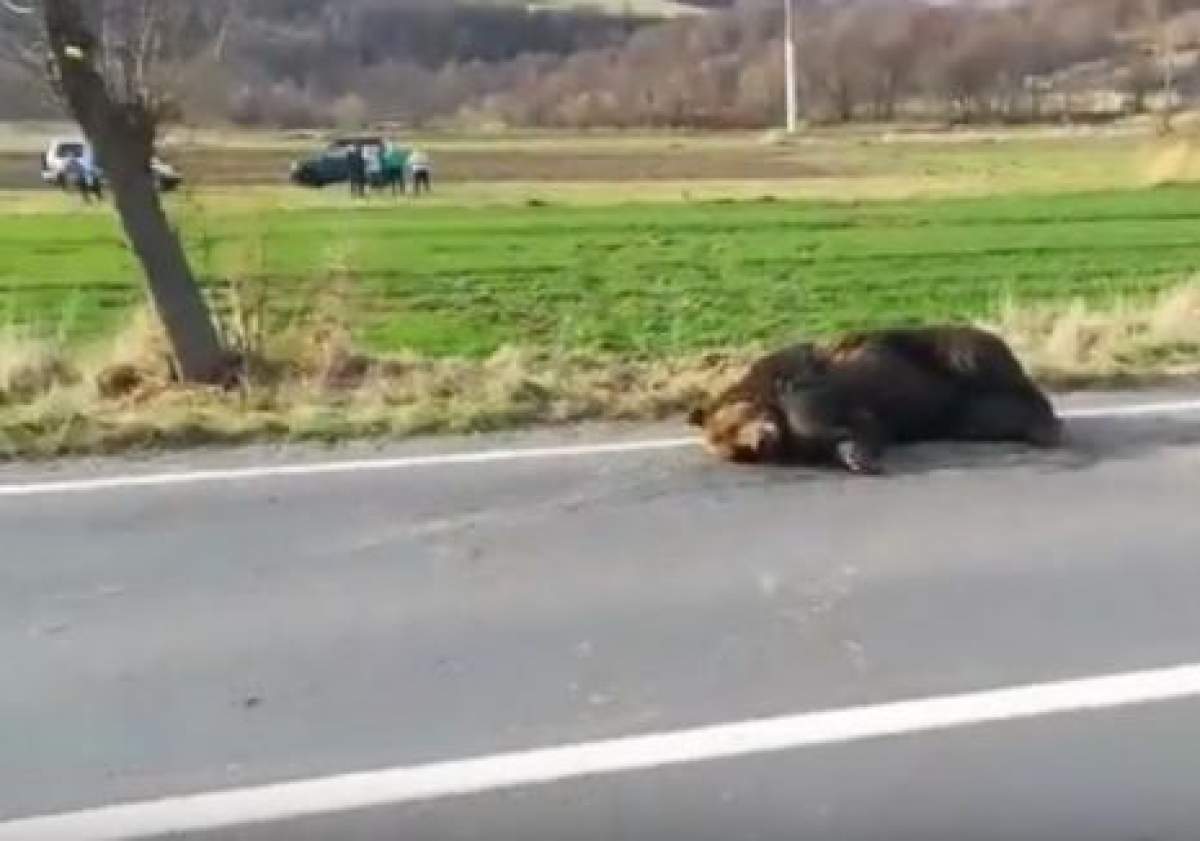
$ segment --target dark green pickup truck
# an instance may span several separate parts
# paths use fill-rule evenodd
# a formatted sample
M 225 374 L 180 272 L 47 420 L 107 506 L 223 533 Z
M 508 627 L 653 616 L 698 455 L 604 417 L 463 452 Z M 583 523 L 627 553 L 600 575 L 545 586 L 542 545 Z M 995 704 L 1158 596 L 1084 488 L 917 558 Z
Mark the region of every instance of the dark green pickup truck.
M 348 153 L 353 146 L 360 146 L 367 155 L 378 155 L 380 161 L 384 162 L 380 168 L 368 174 L 369 183 L 374 187 L 380 187 L 393 180 L 402 181 L 409 150 L 402 147 L 395 147 L 398 152 L 398 167 L 388 165 L 385 153 L 391 144 L 383 138 L 376 136 L 338 138 L 316 155 L 292 163 L 290 177 L 292 182 L 301 186 L 321 188 L 329 185 L 348 182 L 349 178 Z

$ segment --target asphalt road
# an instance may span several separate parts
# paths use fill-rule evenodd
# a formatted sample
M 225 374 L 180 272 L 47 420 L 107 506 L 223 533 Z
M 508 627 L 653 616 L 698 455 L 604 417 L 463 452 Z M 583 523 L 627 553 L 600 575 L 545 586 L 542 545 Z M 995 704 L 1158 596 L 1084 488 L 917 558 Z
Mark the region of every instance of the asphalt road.
M 695 447 L 464 464 L 410 463 L 401 468 L 1 495 L 45 481 L 328 461 L 330 454 L 257 450 L 0 470 L 0 833 L 5 821 L 98 806 L 809 712 L 1200 663 L 1200 413 L 1072 420 L 1068 449 L 1046 454 L 1010 447 L 936 446 L 893 452 L 886 479 L 861 479 L 795 469 L 747 469 L 715 464 Z M 855 839 L 1194 839 L 1200 836 L 1200 697 L 672 766 L 441 800 L 184 835 L 196 841 L 358 839 Z M 431 442 L 350 456 L 376 458 L 679 435 L 676 427 Z M 1106 395 L 1071 405 L 1143 403 L 1179 395 Z

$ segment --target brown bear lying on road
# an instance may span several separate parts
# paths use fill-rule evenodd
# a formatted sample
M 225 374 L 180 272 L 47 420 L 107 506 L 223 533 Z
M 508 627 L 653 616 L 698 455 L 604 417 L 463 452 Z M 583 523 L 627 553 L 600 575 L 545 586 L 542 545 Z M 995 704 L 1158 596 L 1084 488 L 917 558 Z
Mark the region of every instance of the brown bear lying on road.
M 838 464 L 854 473 L 876 473 L 886 444 L 941 440 L 970 441 L 1021 441 L 1048 448 L 1059 443 L 1063 429 L 1051 405 L 1001 339 L 980 329 L 955 326 L 870 331 L 849 335 L 828 345 L 798 344 L 758 360 L 744 376 L 707 405 L 691 412 L 690 423 L 703 428 L 706 445 L 719 457 L 738 462 L 789 462 Z

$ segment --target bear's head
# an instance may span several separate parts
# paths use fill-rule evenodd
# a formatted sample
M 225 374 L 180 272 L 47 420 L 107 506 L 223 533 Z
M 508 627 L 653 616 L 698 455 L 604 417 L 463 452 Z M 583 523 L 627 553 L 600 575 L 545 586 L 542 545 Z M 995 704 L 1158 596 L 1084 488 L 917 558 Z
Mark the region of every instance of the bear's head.
M 774 461 L 781 457 L 784 447 L 785 427 L 777 412 L 759 402 L 745 399 L 719 403 L 709 408 L 698 407 L 689 414 L 689 424 L 703 429 L 705 446 L 717 457 L 728 461 L 744 463 L 758 463 Z

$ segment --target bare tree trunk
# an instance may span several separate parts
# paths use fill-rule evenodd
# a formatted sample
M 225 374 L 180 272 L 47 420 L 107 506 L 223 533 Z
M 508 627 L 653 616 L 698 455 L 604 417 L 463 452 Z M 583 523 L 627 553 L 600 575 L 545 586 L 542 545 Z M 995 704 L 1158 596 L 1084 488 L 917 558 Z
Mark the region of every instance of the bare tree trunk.
M 133 89 L 134 79 L 122 80 L 129 89 L 115 94 L 98 65 L 100 46 L 81 0 L 43 0 L 46 28 L 57 71 L 56 82 L 69 109 L 92 144 L 109 177 L 121 221 L 135 253 L 143 268 L 152 300 L 165 329 L 183 379 L 194 382 L 215 383 L 227 376 L 228 362 L 206 304 L 176 233 L 172 230 L 160 202 L 151 164 L 158 118 L 143 91 Z M 87 0 L 92 15 L 103 0 Z
M 214 327 L 210 312 L 193 275 L 178 235 L 170 226 L 161 204 L 156 183 L 139 155 L 120 161 L 127 153 L 117 139 L 117 148 L 112 154 L 101 151 L 111 163 L 109 170 L 114 200 L 133 249 L 144 269 L 155 308 L 168 336 L 183 379 L 195 382 L 217 382 L 228 374 L 228 360 Z

